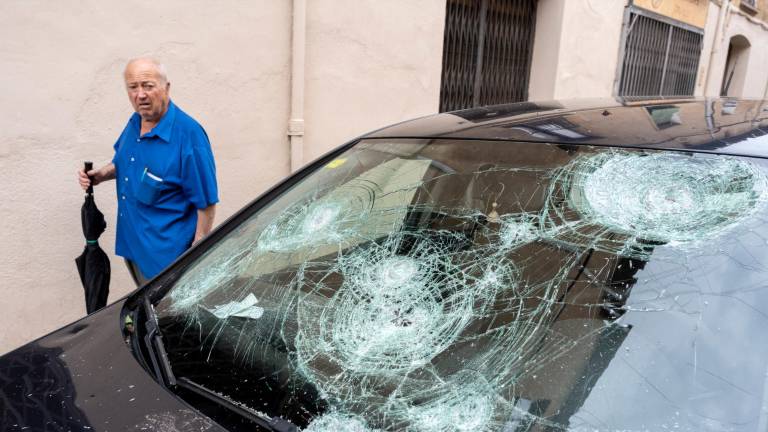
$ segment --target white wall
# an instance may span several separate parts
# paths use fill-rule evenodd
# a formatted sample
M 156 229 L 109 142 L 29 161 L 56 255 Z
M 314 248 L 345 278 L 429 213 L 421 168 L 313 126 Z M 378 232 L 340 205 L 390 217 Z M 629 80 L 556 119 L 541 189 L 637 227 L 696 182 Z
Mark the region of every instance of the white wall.
M 718 24 L 717 23 L 720 7 L 712 2 L 708 2 L 708 7 L 706 23 L 704 29 L 703 43 L 698 70 L 696 86 L 694 92 L 694 96 L 709 96 L 708 87 L 709 89 L 708 81 L 717 78 L 710 76 L 709 70 L 713 47 L 715 42 Z M 727 43 L 723 48 L 721 43 L 716 44 L 716 52 L 724 48 L 726 52 L 722 55 L 727 56 Z M 717 84 L 717 89 L 714 95 L 719 95 L 719 84 Z
M 723 49 L 717 63 L 719 67 L 714 70 L 719 72 L 720 76 L 718 87 L 722 82 L 722 76 L 725 71 L 725 64 L 728 45 L 732 37 L 736 35 L 744 36 L 751 45 L 749 51 L 743 83 L 735 83 L 742 88 L 741 97 L 763 97 L 768 83 L 768 27 L 751 21 L 742 14 L 734 12 L 730 14 L 730 19 L 727 23 Z
M 563 37 L 562 27 L 566 0 L 540 0 L 537 6 L 534 41 L 529 86 L 529 100 L 552 100 L 556 93 L 556 82 L 560 60 L 561 41 Z
M 613 94 L 614 82 L 618 60 L 623 17 L 626 0 L 586 0 L 582 1 L 562 0 L 540 0 L 538 5 L 536 29 L 529 93 L 529 99 L 536 100 L 605 97 L 609 97 Z
M 374 0 L 309 0 L 307 4 L 307 47 L 305 160 L 310 160 L 360 134 L 405 119 L 437 112 L 439 105 L 443 36 L 445 16 L 445 0 L 389 0 L 385 2 Z
M 588 0 L 586 1 L 567 1 L 564 14 L 563 33 L 561 48 L 560 70 L 558 74 L 555 98 L 560 99 L 598 97 L 609 97 L 613 94 L 614 84 L 619 56 L 620 41 L 624 11 L 626 0 Z
M 717 21 L 720 7 L 710 1 L 705 32 L 698 85 L 696 95 L 719 96 L 724 74 L 728 52 L 728 46 L 732 37 L 738 35 L 744 36 L 751 45 L 749 50 L 748 61 L 742 83 L 737 83 L 738 87 L 742 88 L 740 96 L 747 98 L 760 98 L 765 97 L 768 83 L 768 31 L 768 25 L 748 18 L 744 13 L 733 7 L 729 11 L 724 22 L 721 38 L 716 38 Z M 715 48 L 713 55 L 713 44 Z

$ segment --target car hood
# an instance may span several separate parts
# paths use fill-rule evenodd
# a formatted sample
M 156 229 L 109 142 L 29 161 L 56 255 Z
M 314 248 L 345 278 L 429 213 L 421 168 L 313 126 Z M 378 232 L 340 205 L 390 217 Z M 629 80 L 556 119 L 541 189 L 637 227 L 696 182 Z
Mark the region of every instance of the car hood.
M 0 431 L 40 430 L 78 431 L 223 431 L 221 427 L 186 404 L 157 383 L 138 363 L 125 343 L 120 328 L 120 312 L 124 301 L 120 301 L 100 311 L 0 357 Z

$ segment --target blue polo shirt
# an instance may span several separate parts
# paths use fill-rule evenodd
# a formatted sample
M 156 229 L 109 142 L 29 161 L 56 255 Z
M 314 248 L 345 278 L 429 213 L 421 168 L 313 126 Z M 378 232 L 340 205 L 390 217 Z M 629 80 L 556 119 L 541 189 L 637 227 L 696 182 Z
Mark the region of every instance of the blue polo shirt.
M 218 193 L 214 160 L 207 134 L 199 123 L 170 102 L 167 112 L 152 130 L 140 137 L 141 118 L 137 113 L 133 114 L 114 146 L 115 152 L 113 162 L 116 168 L 116 183 L 118 206 L 116 244 L 116 254 L 135 262 L 146 277 L 153 277 L 185 251 L 193 242 L 197 221 L 197 211 L 218 202 Z

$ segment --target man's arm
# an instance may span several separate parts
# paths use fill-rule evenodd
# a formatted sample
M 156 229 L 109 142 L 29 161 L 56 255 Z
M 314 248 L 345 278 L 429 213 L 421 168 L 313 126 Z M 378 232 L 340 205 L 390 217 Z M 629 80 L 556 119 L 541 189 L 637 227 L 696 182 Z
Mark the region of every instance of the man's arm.
M 215 215 L 216 203 L 203 209 L 199 209 L 197 212 L 197 224 L 193 244 L 196 243 L 211 231 Z
M 87 174 L 82 168 L 78 172 L 78 181 L 84 191 L 89 187 L 91 182 L 87 175 L 93 176 L 93 186 L 97 185 L 102 182 L 115 179 L 115 167 L 113 163 L 110 163 L 100 168 L 91 170 Z

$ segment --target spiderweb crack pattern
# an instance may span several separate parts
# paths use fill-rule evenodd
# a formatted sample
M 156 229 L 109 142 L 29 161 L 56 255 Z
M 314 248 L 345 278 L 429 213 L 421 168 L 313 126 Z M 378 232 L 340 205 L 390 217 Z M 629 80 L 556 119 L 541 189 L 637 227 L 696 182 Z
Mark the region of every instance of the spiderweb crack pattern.
M 397 372 L 422 366 L 454 342 L 472 315 L 475 298 L 472 291 L 462 290 L 461 272 L 447 259 L 447 252 L 438 245 L 405 236 L 390 236 L 382 246 L 375 245 L 361 252 L 341 257 L 328 273 L 339 271 L 344 281 L 336 295 L 320 307 L 308 301 L 299 302 L 298 317 L 300 331 L 297 346 L 299 358 L 311 358 L 318 354 L 317 347 L 339 361 L 341 367 L 354 372 L 380 373 Z M 413 248 L 406 256 L 396 254 L 404 241 L 415 241 Z M 333 323 L 328 327 L 317 327 L 317 323 Z
M 353 416 L 332 411 L 324 414 L 313 420 L 303 431 L 306 432 L 327 432 L 331 431 L 340 432 L 373 432 L 374 430 L 368 428 L 364 420 L 358 416 Z
M 509 408 L 493 406 L 501 396 L 494 386 L 506 387 L 507 392 L 523 370 L 522 364 L 536 355 L 553 355 L 549 352 L 536 353 L 544 324 L 553 316 L 558 286 L 566 273 L 542 283 L 525 283 L 508 256 L 516 244 L 492 229 L 483 228 L 478 235 L 487 237 L 487 246 L 464 252 L 453 246 L 462 242 L 462 235 L 453 232 L 423 230 L 416 233 L 400 232 L 317 267 L 308 263 L 299 284 L 301 292 L 332 292 L 331 298 L 301 295 L 297 309 L 296 368 L 319 387 L 337 409 L 350 412 L 365 412 L 365 418 L 379 418 L 382 423 L 401 422 L 412 430 L 490 430 L 491 425 L 500 425 Z M 451 361 L 452 347 L 475 351 L 464 363 L 469 369 L 458 369 Z M 456 411 L 460 400 L 468 407 L 477 402 L 473 409 Z M 448 380 L 454 390 L 447 391 L 442 380 Z M 419 409 L 406 401 L 422 400 Z M 450 419 L 453 429 L 437 419 Z M 335 290 L 325 285 L 341 281 Z M 456 398 L 459 388 L 464 390 L 464 398 Z M 535 299 L 535 306 L 526 305 L 526 299 Z M 506 316 L 495 324 L 494 316 Z M 467 333 L 467 328 L 474 320 L 476 325 Z M 487 319 L 492 323 L 477 324 Z M 478 325 L 487 326 L 478 332 Z
M 580 248 L 590 248 L 622 256 L 646 259 L 652 247 L 662 244 L 683 249 L 697 247 L 701 242 L 719 236 L 755 213 L 766 201 L 767 181 L 764 173 L 750 162 L 732 157 L 716 157 L 665 152 L 640 153 L 615 150 L 577 158 L 553 175 L 548 200 L 542 216 L 542 235 L 569 243 Z
M 309 205 L 300 206 L 284 213 L 261 234 L 258 245 L 260 250 L 272 252 L 289 252 L 298 249 L 321 245 L 341 242 L 357 234 L 356 225 L 349 222 L 355 222 L 357 218 L 366 219 L 367 208 L 355 208 L 342 202 L 334 202 L 327 200 L 318 200 Z
M 261 275 L 288 263 L 296 265 L 295 273 L 275 285 L 278 292 L 270 310 L 268 299 L 259 299 L 279 329 L 275 330 L 291 354 L 291 368 L 319 390 L 331 409 L 313 420 L 305 431 L 468 431 L 501 430 L 513 418 L 531 418 L 514 406 L 520 380 L 568 352 L 580 341 L 555 334 L 550 328 L 563 306 L 564 291 L 585 253 L 595 251 L 646 261 L 655 246 L 662 245 L 685 250 L 726 232 L 755 213 L 766 202 L 766 176 L 752 163 L 735 158 L 694 156 L 682 154 L 612 150 L 580 156 L 558 169 L 537 173 L 549 179 L 542 209 L 505 213 L 493 221 L 477 208 L 417 204 L 420 193 L 451 174 L 391 190 L 372 182 L 351 182 L 327 193 L 321 192 L 279 214 L 256 238 L 238 246 L 241 252 L 220 261 L 202 278 L 183 279 L 171 293 L 171 310 L 199 313 L 201 301 L 227 281 L 227 273 L 242 273 L 257 267 Z M 440 223 L 450 219 L 454 229 L 408 227 L 405 221 L 414 215 L 428 215 Z M 535 246 L 543 249 L 533 258 L 522 251 Z M 558 424 L 535 420 L 553 430 L 561 429 Z M 245 285 L 240 297 L 247 295 L 251 285 Z M 248 349 L 258 351 L 258 341 Z M 560 258 L 543 259 L 547 254 Z

